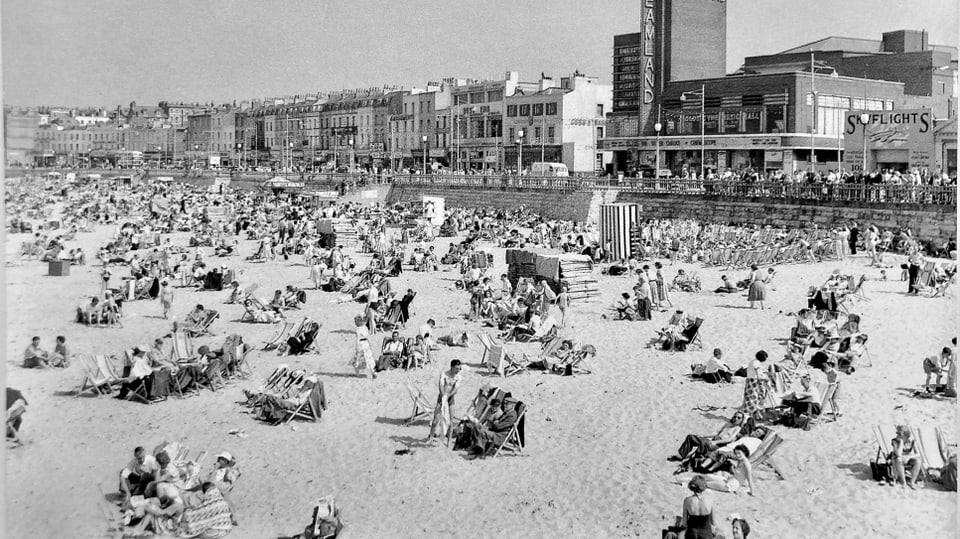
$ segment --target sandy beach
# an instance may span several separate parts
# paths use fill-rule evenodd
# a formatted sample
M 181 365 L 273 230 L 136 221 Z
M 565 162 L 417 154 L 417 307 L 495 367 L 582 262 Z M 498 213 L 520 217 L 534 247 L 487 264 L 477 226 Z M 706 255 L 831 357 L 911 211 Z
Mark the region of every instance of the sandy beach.
M 332 494 L 343 511 L 344 537 L 655 537 L 679 515 L 687 489 L 673 481 L 674 464 L 667 461 L 687 433 L 712 434 L 742 401 L 743 378 L 719 387 L 689 379 L 690 363 L 704 361 L 715 346 L 735 369 L 763 348 L 778 360 L 795 319 L 787 315 L 805 306 L 806 287 L 821 284 L 832 270 L 867 275 L 867 301 L 853 302 L 850 311 L 861 314 L 873 365 L 842 376 L 841 418 L 806 431 L 776 427 L 785 441 L 776 456 L 784 466 L 785 481 L 762 467 L 754 496 L 710 492 L 720 529 L 729 536 L 731 514 L 740 514 L 759 538 L 888 537 L 948 537 L 956 532 L 957 495 L 926 484 L 914 490 L 880 485 L 871 479 L 869 463 L 877 453 L 873 425 L 940 426 L 949 442 L 957 442 L 956 399 L 919 399 L 911 395 L 923 382 L 922 358 L 936 353 L 956 335 L 958 316 L 956 298 L 907 297 L 897 269 L 887 271 L 893 280 L 882 283 L 864 255 L 842 261 L 780 266 L 765 310 L 749 310 L 745 294 L 712 294 L 723 270 L 686 263 L 664 267 L 664 277 L 672 279 L 678 268 L 698 272 L 705 292 L 672 294 L 673 305 L 705 320 L 701 332 L 704 347 L 676 354 L 646 347 L 671 314 L 658 311 L 651 322 L 617 322 L 601 318 L 620 292 L 631 289 L 634 278 L 600 276 L 600 299 L 574 305 L 563 333 L 597 347 L 598 355 L 588 361 L 593 374 L 563 377 L 531 371 L 501 380 L 480 366 L 482 347 L 475 339 L 469 348 L 442 348 L 423 370 L 383 372 L 374 380 L 354 376 L 348 362 L 354 351 L 353 316 L 362 310 L 357 303 L 336 303 L 341 294 L 309 290 L 306 308 L 291 313 L 292 321 L 308 315 L 322 324 L 315 353 L 291 358 L 260 350 L 276 329 L 274 325 L 239 323 L 243 306 L 222 304 L 229 293 L 177 288 L 172 314 L 181 319 L 197 302 L 221 311 L 221 318 L 197 344 L 221 345 L 226 335 L 239 333 L 256 348 L 248 357 L 255 373 L 250 380 L 232 382 L 225 390 L 148 405 L 102 397 L 73 397 L 84 375 L 77 363 L 66 369 L 28 370 L 21 367 L 22 354 L 34 334 L 49 351 L 56 335 L 65 335 L 73 353 L 112 354 L 171 332 L 156 299 L 125 303 L 123 328 L 91 328 L 73 322 L 75 307 L 98 291 L 99 262 L 73 267 L 68 277 L 48 277 L 46 264 L 31 260 L 7 268 L 7 384 L 22 391 L 30 404 L 21 433 L 26 445 L 6 452 L 7 537 L 104 537 L 108 524 L 97 504 L 102 492 L 115 493 L 118 471 L 130 458 L 134 447 L 177 441 L 195 450 L 232 452 L 243 473 L 230 497 L 239 524 L 230 537 L 263 538 L 302 532 L 317 498 Z M 456 357 L 467 363 L 457 413 L 486 384 L 502 387 L 527 404 L 525 449 L 521 455 L 471 460 L 439 443 L 425 443 L 427 422 L 403 426 L 412 405 L 405 386 L 410 382 L 435 399 L 437 373 Z M 257 421 L 240 404 L 243 388 L 254 388 L 281 362 L 317 373 L 324 384 L 329 407 L 320 422 L 270 426 Z M 461 316 L 469 309 L 469 295 L 453 287 L 457 272 L 405 273 L 391 280 L 394 290 L 414 289 L 413 318 L 402 335 L 411 336 L 428 317 L 436 319 L 439 334 L 482 330 Z M 241 239 L 241 256 L 210 260 L 242 270 L 241 283 L 260 283 L 260 296 L 289 284 L 308 288 L 309 270 L 299 257 L 256 264 L 244 261 L 257 242 Z M 113 228 L 101 226 L 67 244 L 92 254 L 112 234 Z M 6 257 L 11 261 L 28 234 L 7 234 Z M 504 250 L 480 243 L 494 255 L 496 276 L 506 272 Z M 538 345 L 508 343 L 507 349 L 534 354 Z M 186 245 L 186 233 L 171 235 L 175 244 Z M 452 239 L 440 238 L 434 244 L 441 253 Z M 355 255 L 359 267 L 365 267 L 370 255 Z M 377 351 L 384 334 L 377 334 L 370 343 Z M 739 280 L 746 271 L 729 272 Z

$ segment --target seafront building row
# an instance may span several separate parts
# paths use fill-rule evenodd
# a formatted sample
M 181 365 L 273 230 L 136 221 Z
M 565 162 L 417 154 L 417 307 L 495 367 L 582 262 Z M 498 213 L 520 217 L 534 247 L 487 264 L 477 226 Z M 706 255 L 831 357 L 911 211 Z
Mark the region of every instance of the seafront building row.
M 445 78 L 414 89 L 385 86 L 215 105 L 172 103 L 91 111 L 66 108 L 5 109 L 6 166 L 169 166 L 313 171 L 400 170 L 514 172 L 519 168 L 530 172 L 532 162 L 561 162 L 573 174 L 678 175 L 702 176 L 727 170 L 798 171 L 926 170 L 928 174 L 956 176 L 957 47 L 930 45 L 925 31 L 900 30 L 883 33 L 881 41 L 830 37 L 770 55 L 748 57 L 735 73 L 725 74 L 725 4 L 720 2 L 644 1 L 642 32 L 614 36 L 612 86 L 579 71 L 557 78 L 541 74 L 537 80 L 525 82 L 515 70 L 490 79 Z

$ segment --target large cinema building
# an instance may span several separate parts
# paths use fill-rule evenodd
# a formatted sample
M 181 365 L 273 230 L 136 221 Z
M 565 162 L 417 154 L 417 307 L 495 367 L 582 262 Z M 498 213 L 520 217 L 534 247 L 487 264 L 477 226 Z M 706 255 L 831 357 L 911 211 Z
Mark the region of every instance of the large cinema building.
M 726 3 L 721 0 L 641 0 L 640 32 L 614 36 L 612 108 L 600 148 L 612 156 L 608 173 L 652 176 L 659 160 L 661 171 L 669 169 L 673 175 L 752 168 L 756 170 L 845 170 L 857 173 L 862 167 L 895 169 L 926 168 L 931 173 L 942 170 L 956 176 L 956 48 L 928 44 L 926 32 L 905 30 L 884 33 L 880 41 L 830 37 L 772 55 L 748 57 L 739 71 L 725 75 Z M 899 142 L 876 143 L 885 138 L 881 122 L 903 117 L 907 111 L 929 117 L 931 129 L 921 132 L 914 128 L 895 135 Z M 850 116 L 861 130 L 846 134 Z M 865 124 L 858 119 L 866 113 L 871 119 Z M 864 154 L 864 126 L 868 143 Z M 848 154 L 847 145 L 857 146 Z

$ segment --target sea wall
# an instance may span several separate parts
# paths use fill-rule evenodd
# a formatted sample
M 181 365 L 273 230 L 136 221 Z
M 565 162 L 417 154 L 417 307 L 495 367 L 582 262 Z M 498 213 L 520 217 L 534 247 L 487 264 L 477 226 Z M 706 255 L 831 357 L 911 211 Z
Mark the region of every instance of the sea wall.
M 453 185 L 433 186 L 397 184 L 386 199 L 391 203 L 418 202 L 424 195 L 445 197 L 447 208 L 454 206 L 513 209 L 522 205 L 547 217 L 582 221 L 597 214 L 590 208 L 600 203 L 623 202 L 639 203 L 642 207 L 641 216 L 645 219 L 696 219 L 707 222 L 725 224 L 734 223 L 781 226 L 797 228 L 816 224 L 822 228 L 857 222 L 861 228 L 872 223 L 879 228 L 911 227 L 915 237 L 940 243 L 957 236 L 957 206 L 908 203 L 862 203 L 804 200 L 785 200 L 755 197 L 738 198 L 721 196 L 660 194 L 612 190 L 582 191 L 559 191 L 497 187 L 457 186 Z
M 387 198 L 390 204 L 420 202 L 423 196 L 432 196 L 443 197 L 447 208 L 454 207 L 514 209 L 522 206 L 548 218 L 582 221 L 586 221 L 594 193 L 589 191 L 570 191 L 546 190 L 499 187 L 458 186 L 427 186 L 403 184 L 395 184 Z

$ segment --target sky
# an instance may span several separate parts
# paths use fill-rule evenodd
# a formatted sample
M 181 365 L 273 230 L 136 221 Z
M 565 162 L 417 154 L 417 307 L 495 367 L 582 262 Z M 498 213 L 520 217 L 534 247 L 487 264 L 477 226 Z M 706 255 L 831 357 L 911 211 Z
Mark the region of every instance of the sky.
M 387 85 L 418 87 L 445 77 L 500 78 L 507 71 L 519 71 L 521 80 L 537 80 L 541 73 L 559 77 L 577 71 L 611 81 L 613 35 L 637 31 L 640 0 L 297 0 L 241 2 L 233 0 L 4 0 L 0 1 L 3 100 L 5 104 L 38 105 L 114 106 L 127 103 L 152 104 L 162 101 L 218 102 Z M 832 35 L 879 39 L 883 30 L 928 29 L 931 43 L 957 45 L 960 4 L 955 0 L 727 0 L 727 72 L 736 71 L 745 56 L 770 54 Z

